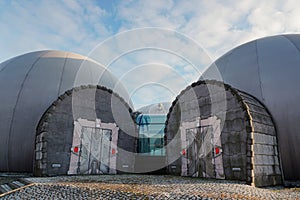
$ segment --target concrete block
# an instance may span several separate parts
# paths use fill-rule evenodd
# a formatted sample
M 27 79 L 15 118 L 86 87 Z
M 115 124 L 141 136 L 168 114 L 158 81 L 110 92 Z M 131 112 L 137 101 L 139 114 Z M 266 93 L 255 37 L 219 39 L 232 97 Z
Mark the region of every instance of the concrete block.
M 39 151 L 35 153 L 35 159 L 37 160 L 41 160 L 42 158 L 42 152 Z
M 37 151 L 41 151 L 42 149 L 42 144 L 43 143 L 40 142 L 36 143 L 35 151 L 36 150 Z
M 234 177 L 231 167 L 224 167 L 224 171 L 226 179 L 231 180 L 235 179 L 234 178 Z
M 277 165 L 275 167 L 275 174 L 277 175 L 281 175 L 281 172 L 280 167 L 281 166 Z
M 253 112 L 251 112 L 251 116 L 253 121 L 263 124 L 273 126 L 273 123 L 270 116 L 268 115 L 264 115 L 259 113 Z
M 273 156 L 261 155 L 256 155 L 255 153 L 254 158 L 254 165 L 272 165 L 276 164 L 274 162 L 274 158 Z
M 242 155 L 246 155 L 249 150 L 246 149 L 247 146 L 246 143 L 245 144 L 242 140 L 240 143 L 240 152 Z
M 253 142 L 257 144 L 261 144 L 274 145 L 274 136 L 262 134 L 260 133 L 256 133 L 255 131 L 254 136 L 254 140 Z
M 274 156 L 274 164 L 279 166 L 279 161 L 278 156 Z
M 224 131 L 229 132 L 239 132 L 244 130 L 244 127 L 245 125 L 242 119 L 236 119 L 232 121 L 225 121 L 224 126 Z
M 255 176 L 263 176 L 276 174 L 275 173 L 273 166 L 269 165 L 255 165 L 254 168 L 254 172 Z
M 268 135 L 270 135 L 274 136 L 275 134 L 275 128 L 273 126 L 262 124 L 258 122 L 252 121 L 252 125 L 254 129 L 254 132 L 261 133 Z
M 240 132 L 238 132 L 232 131 L 232 133 L 231 131 L 229 135 L 230 139 L 230 143 L 238 143 L 239 146 L 241 141 L 240 138 Z
M 198 98 L 205 97 L 209 95 L 209 91 L 205 85 L 199 85 L 195 87 L 194 86 L 194 90 Z
M 235 155 L 231 155 L 230 157 L 231 167 L 239 167 L 243 168 L 242 167 L 246 168 L 246 159 L 247 161 L 246 155 L 236 154 Z
M 241 144 L 237 142 L 230 145 L 230 154 L 233 155 L 237 154 L 241 154 L 241 150 L 242 152 L 241 148 Z
M 261 144 L 254 143 L 253 146 L 255 155 L 256 154 L 265 155 L 269 155 L 273 156 L 274 154 L 274 146 L 271 145 Z
M 268 115 L 266 116 L 270 115 L 266 112 L 265 108 L 262 107 L 256 104 L 252 104 L 248 103 L 247 104 L 248 107 L 251 113 L 251 111 L 253 112 L 260 113 L 264 115 Z
M 226 102 L 227 104 L 227 109 L 226 110 L 228 111 L 233 110 L 237 110 L 235 109 L 240 108 L 240 104 L 238 102 L 235 98 L 233 98 L 231 99 Z

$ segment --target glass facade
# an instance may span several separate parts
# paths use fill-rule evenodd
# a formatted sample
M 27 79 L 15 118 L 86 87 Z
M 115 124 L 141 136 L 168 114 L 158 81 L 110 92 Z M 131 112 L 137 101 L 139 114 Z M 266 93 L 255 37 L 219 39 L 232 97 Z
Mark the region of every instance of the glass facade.
M 147 115 L 141 114 L 137 116 L 136 121 L 138 125 L 139 135 L 138 149 L 138 153 L 143 154 L 141 155 L 161 156 L 165 156 L 164 139 L 164 132 L 166 117 L 166 115 Z

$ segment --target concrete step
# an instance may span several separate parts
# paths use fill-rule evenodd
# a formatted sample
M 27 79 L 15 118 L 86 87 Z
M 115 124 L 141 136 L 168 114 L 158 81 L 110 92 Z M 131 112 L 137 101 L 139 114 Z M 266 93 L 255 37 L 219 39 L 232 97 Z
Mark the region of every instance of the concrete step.
M 9 187 L 13 190 L 18 188 L 21 186 L 19 186 L 13 182 L 9 182 L 11 183 L 7 183 Z
M 23 179 L 19 179 L 15 181 L 14 181 L 4 184 L 0 185 L 0 199 L 2 195 L 6 195 L 4 194 L 11 191 L 25 186 L 30 184 L 32 183 L 28 181 Z
M 16 185 L 18 185 L 18 187 L 22 187 L 26 185 L 26 184 L 19 181 L 13 181 L 12 183 Z
M 12 190 L 12 188 L 7 184 L 4 184 L 0 185 L 0 186 L 2 193 L 8 192 Z
M 31 182 L 23 178 L 21 178 L 17 180 L 22 184 L 25 184 L 22 186 L 26 185 L 31 184 Z

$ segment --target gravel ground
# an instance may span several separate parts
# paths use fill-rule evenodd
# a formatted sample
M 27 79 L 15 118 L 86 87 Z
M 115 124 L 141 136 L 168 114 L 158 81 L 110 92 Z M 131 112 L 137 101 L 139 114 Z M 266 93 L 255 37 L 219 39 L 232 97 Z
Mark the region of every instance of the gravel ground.
M 291 188 L 287 189 L 282 187 L 263 188 L 256 188 L 240 182 L 217 180 L 206 180 L 193 178 L 172 176 L 130 175 L 102 175 L 100 176 L 74 176 L 62 177 L 40 178 L 27 178 L 27 180 L 34 182 L 33 186 L 27 187 L 5 196 L 1 199 L 89 199 L 300 199 L 300 188 Z

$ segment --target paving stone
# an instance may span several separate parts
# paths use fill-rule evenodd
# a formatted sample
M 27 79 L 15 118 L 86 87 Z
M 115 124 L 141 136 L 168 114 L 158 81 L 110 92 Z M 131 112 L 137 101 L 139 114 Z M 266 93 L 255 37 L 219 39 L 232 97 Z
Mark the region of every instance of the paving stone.
M 10 194 L 2 197 L 1 199 L 77 199 L 153 199 L 226 199 L 300 199 L 300 188 L 288 189 L 281 187 L 258 188 L 247 185 L 242 182 L 223 180 L 213 180 L 174 176 L 134 175 L 98 175 L 96 176 L 67 176 L 43 178 L 27 178 L 26 180 L 36 183 L 33 186 L 27 187 Z

